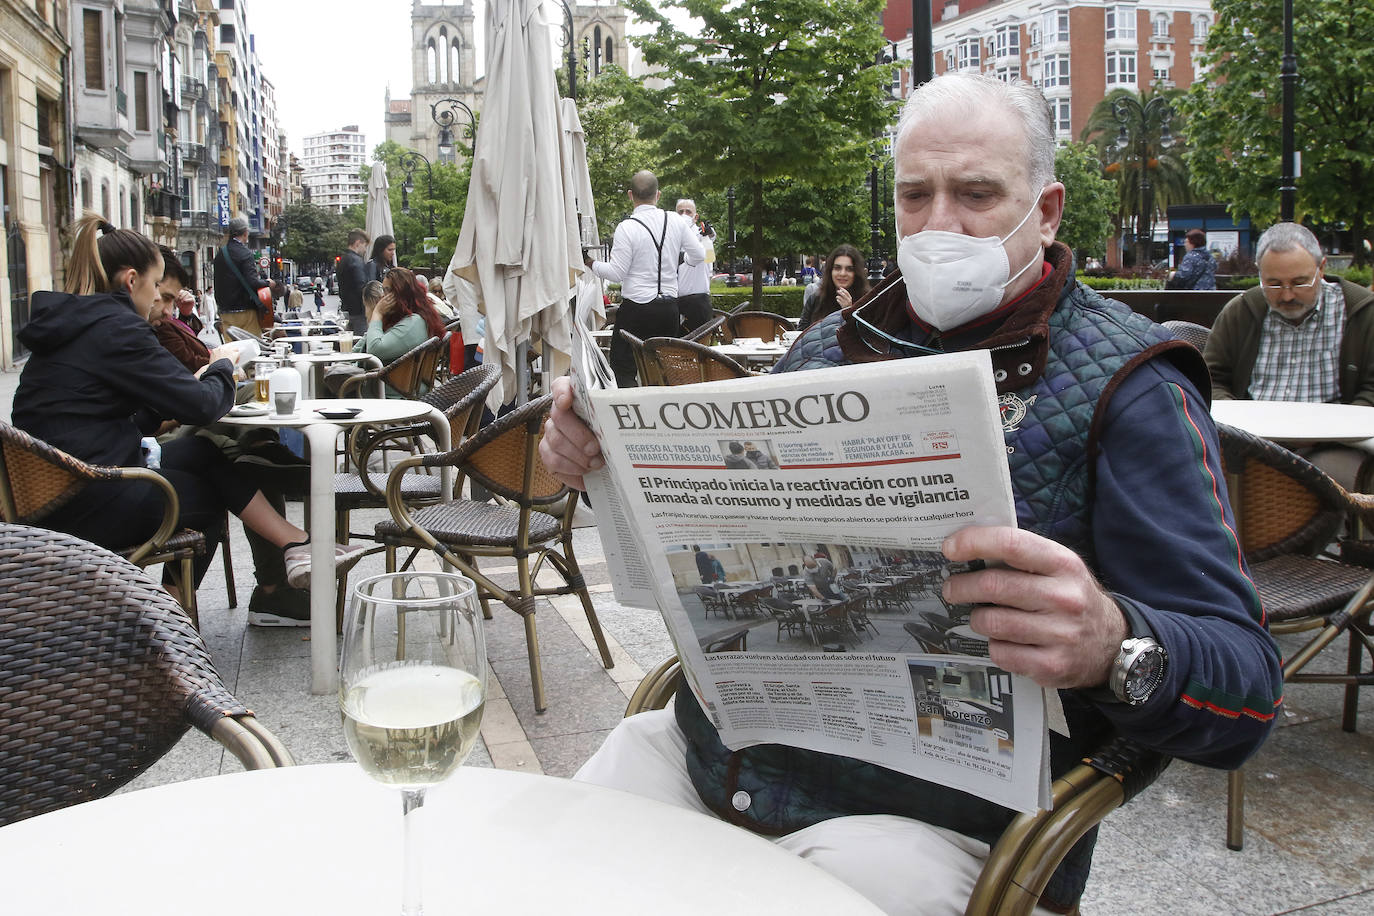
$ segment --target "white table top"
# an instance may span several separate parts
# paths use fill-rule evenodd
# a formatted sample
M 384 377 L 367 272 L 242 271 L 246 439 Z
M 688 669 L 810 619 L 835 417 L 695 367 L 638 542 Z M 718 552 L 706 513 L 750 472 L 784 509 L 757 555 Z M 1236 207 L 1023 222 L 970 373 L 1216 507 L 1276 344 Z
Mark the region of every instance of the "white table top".
M 752 361 L 764 361 L 775 362 L 787 353 L 789 346 L 778 343 L 762 343 L 743 347 L 737 344 L 722 344 L 716 345 L 712 348 L 723 355 L 736 359 L 744 359 Z
M 298 427 L 318 423 L 326 423 L 344 426 L 403 422 L 426 416 L 431 409 L 430 405 L 420 401 L 378 398 L 374 399 L 302 399 L 299 403 L 297 412 L 290 416 L 280 417 L 270 412 L 259 416 L 240 416 L 226 415 L 217 422 L 224 424 L 242 426 Z M 361 412 L 352 418 L 345 419 L 324 417 L 315 412 L 316 408 L 332 409 L 343 408 L 360 408 Z
M 353 351 L 347 352 L 331 351 L 324 353 L 296 353 L 290 358 L 292 362 L 328 363 L 335 362 L 374 360 L 380 365 L 380 361 L 374 356 L 363 351 Z
M 0 828 L 0 912 L 19 914 L 315 914 L 376 916 L 400 911 L 402 820 L 400 791 L 373 782 L 350 763 L 229 774 L 117 795 Z M 426 914 L 580 914 L 640 916 L 646 914 L 782 916 L 815 913 L 867 916 L 880 911 L 838 880 L 767 841 L 716 819 L 631 795 L 555 778 L 465 767 L 449 782 L 431 789 L 421 810 Z
M 1281 401 L 1219 400 L 1213 402 L 1211 413 L 1215 421 L 1240 428 L 1260 437 L 1280 442 L 1302 443 L 1325 442 L 1359 442 L 1374 437 L 1374 408 L 1358 405 Z

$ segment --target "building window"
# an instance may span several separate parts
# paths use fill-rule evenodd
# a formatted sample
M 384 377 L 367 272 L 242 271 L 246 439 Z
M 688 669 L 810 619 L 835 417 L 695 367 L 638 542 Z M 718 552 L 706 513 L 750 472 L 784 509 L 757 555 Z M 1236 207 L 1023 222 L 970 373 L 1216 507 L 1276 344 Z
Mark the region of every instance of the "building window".
M 134 108 L 135 130 L 144 132 L 151 130 L 150 123 L 148 97 L 148 73 L 141 71 L 134 71 Z
M 1132 51 L 1121 51 L 1119 52 L 1109 52 L 1106 56 L 1106 85 L 1111 86 L 1132 86 L 1136 84 L 1136 54 Z
M 80 180 L 80 200 L 83 211 L 92 209 L 92 190 L 90 176 L 83 174 Z
M 1043 35 L 1043 40 L 1046 45 L 1069 42 L 1069 14 L 1067 10 L 1045 12 L 1042 19 Z
M 1045 88 L 1058 87 L 1068 87 L 1070 75 L 1069 55 L 1048 55 L 1043 62 L 1042 84 Z
M 1134 40 L 1136 36 L 1136 13 L 1134 7 L 1124 6 L 1108 7 L 1105 13 L 1105 39 Z
M 1195 15 L 1193 19 L 1193 33 L 1194 39 L 1201 41 L 1205 41 L 1208 36 L 1210 25 L 1210 19 L 1205 15 Z
M 953 49 L 946 49 L 944 53 L 945 63 L 945 68 L 947 72 L 955 70 L 955 53 Z
M 1020 68 L 1017 66 L 1004 66 L 997 68 L 994 72 L 995 78 L 1005 83 L 1012 83 L 1017 81 L 1020 77 Z
M 1155 14 L 1152 20 L 1152 38 L 1156 40 L 1166 39 L 1170 37 L 1169 29 L 1171 23 L 1169 14 L 1165 13 Z
M 980 40 L 976 38 L 961 39 L 958 43 L 958 70 L 978 69 L 980 63 Z
M 85 82 L 85 88 L 95 90 L 105 90 L 105 80 L 103 32 L 102 12 L 98 10 L 86 9 L 82 11 Z
M 101 208 L 100 212 L 101 216 L 108 220 L 111 214 L 111 203 L 110 190 L 108 182 L 102 181 L 101 190 Z
M 1070 100 L 1062 97 L 1051 102 L 1054 115 L 1056 133 L 1062 135 L 1072 135 L 1072 129 Z
M 1020 52 L 1019 44 L 1020 32 L 1018 25 L 1010 25 L 997 28 L 995 35 L 995 54 L 998 58 L 1019 56 Z

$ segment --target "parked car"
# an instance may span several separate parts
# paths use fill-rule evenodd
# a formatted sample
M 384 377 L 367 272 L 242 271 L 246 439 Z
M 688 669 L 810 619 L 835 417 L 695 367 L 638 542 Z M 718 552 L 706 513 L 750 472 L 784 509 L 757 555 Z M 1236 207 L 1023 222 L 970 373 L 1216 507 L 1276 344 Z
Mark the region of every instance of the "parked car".
M 314 278 L 310 276 L 300 276 L 297 281 L 297 288 L 304 292 L 307 291 L 312 290 L 314 286 Z
M 738 284 L 743 286 L 746 285 L 752 285 L 752 275 L 737 273 L 735 275 Z M 712 276 L 711 282 L 723 284 L 727 283 L 729 274 L 725 273 L 719 273 Z

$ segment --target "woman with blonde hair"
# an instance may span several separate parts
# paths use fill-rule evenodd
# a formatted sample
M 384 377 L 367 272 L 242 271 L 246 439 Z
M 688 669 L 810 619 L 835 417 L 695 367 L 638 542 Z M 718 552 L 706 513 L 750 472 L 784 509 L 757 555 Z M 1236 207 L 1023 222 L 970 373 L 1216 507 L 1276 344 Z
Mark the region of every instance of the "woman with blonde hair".
M 98 215 L 88 213 L 77 224 L 64 293 L 38 292 L 33 295 L 31 320 L 18 336 L 31 351 L 12 404 L 14 425 L 92 465 L 144 466 L 141 438 L 152 435 L 166 419 L 197 426 L 214 422 L 234 406 L 233 362 L 223 347 L 211 352 L 211 361 L 194 375 L 160 344 L 149 322 L 165 267 L 157 245 L 133 230 L 115 228 Z M 202 579 L 222 535 L 226 509 L 284 552 L 288 582 L 299 587 L 309 581 L 308 535 L 276 512 L 262 493 L 209 440 L 189 435 L 163 444 L 159 471 L 175 488 L 180 502 L 180 525 L 204 533 L 208 550 L 195 562 L 196 584 Z M 151 536 L 160 523 L 164 504 L 161 491 L 146 482 L 89 481 L 71 500 L 45 519 L 47 525 L 107 547 L 122 548 Z M 360 549 L 337 548 L 338 560 L 352 558 Z

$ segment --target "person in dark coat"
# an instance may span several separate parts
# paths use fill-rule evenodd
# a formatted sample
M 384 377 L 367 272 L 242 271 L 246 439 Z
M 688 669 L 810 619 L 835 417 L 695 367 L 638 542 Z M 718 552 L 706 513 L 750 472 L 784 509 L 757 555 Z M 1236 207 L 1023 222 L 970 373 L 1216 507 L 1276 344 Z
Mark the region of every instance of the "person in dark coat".
M 356 337 L 365 336 L 367 328 L 367 318 L 362 299 L 362 288 L 368 281 L 368 265 L 364 258 L 369 239 L 368 234 L 360 229 L 352 229 L 347 236 L 347 248 L 340 258 L 337 272 L 339 293 L 343 310 L 347 313 L 350 329 Z
M 1215 274 L 1216 262 L 1206 247 L 1206 235 L 1201 229 L 1192 229 L 1185 235 L 1185 246 L 1186 252 L 1175 273 L 1166 286 L 1173 289 L 1216 290 Z
M 214 286 L 217 296 L 221 324 L 225 327 L 239 327 L 256 336 L 261 336 L 263 304 L 256 297 L 256 290 L 270 287 L 270 282 L 260 276 L 252 251 L 246 245 L 250 225 L 244 217 L 238 216 L 230 220 L 227 243 L 216 254 L 214 261 Z
M 98 465 L 145 466 L 140 439 L 153 434 L 167 420 L 202 426 L 220 419 L 234 404 L 233 366 L 228 358 L 215 358 L 194 376 L 161 345 L 147 320 L 156 302 L 164 263 L 156 245 L 135 231 L 115 228 L 93 213 L 79 221 L 67 273 L 67 293 L 35 292 L 31 320 L 19 336 L 31 352 L 12 403 L 15 426 L 83 461 Z M 290 578 L 303 582 L 309 575 L 308 535 L 272 509 L 266 498 L 210 441 L 191 435 L 164 445 L 159 472 L 174 486 L 180 503 L 179 525 L 204 533 L 208 550 L 195 564 L 196 583 L 200 583 L 222 535 L 226 509 L 284 551 Z M 111 548 L 123 548 L 152 536 L 161 522 L 164 502 L 162 491 L 146 481 L 91 480 L 68 502 L 43 519 L 48 526 Z

